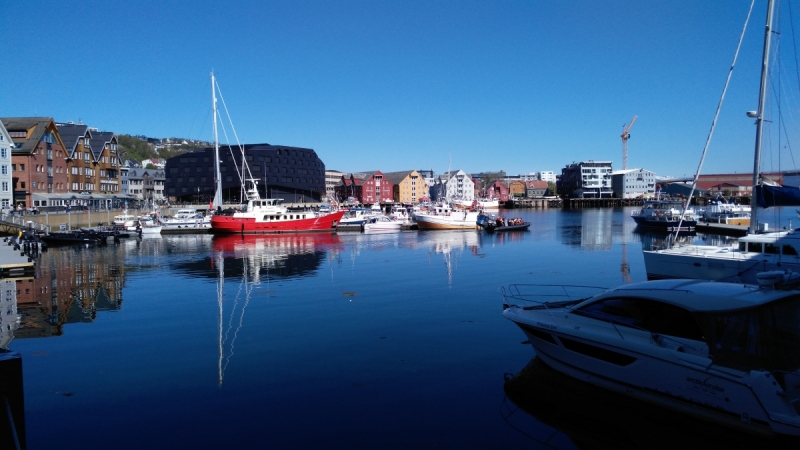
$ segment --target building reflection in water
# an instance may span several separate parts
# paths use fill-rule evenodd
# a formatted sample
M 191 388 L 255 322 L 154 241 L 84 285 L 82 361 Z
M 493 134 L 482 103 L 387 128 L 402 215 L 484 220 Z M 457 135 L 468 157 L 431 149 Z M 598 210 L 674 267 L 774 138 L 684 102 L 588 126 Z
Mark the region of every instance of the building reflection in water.
M 11 279 L 0 280 L 0 350 L 8 350 L 8 345 L 14 337 L 15 332 L 18 328 L 20 323 L 20 319 L 17 308 L 16 291 L 16 281 Z
M 98 310 L 114 311 L 120 309 L 122 302 L 122 287 L 124 283 L 124 254 L 119 247 L 110 246 L 102 249 L 79 247 L 54 248 L 42 254 L 37 262 L 34 279 L 16 280 L 17 309 L 21 317 L 20 326 L 16 334 L 16 338 L 57 336 L 62 334 L 64 323 L 89 322 L 95 320 Z
M 614 210 L 610 208 L 596 208 L 594 209 L 585 209 L 578 211 L 570 212 L 557 216 L 558 227 L 561 231 L 561 242 L 565 245 L 572 247 L 578 247 L 584 250 L 610 250 L 612 245 L 612 231 Z
M 99 247 L 84 247 L 80 246 L 53 248 L 42 254 L 37 262 L 34 277 L 5 282 L 0 303 L 4 315 L 2 323 L 4 333 L 13 329 L 13 333 L 3 335 L 3 345 L 16 338 L 60 336 L 66 323 L 94 322 L 99 311 L 117 312 L 122 306 L 126 271 L 164 270 L 159 261 L 161 253 L 176 253 L 205 256 L 200 258 L 191 256 L 176 262 L 168 269 L 190 276 L 209 278 L 216 277 L 210 254 L 212 250 L 232 259 L 225 269 L 225 276 L 241 276 L 246 265 L 258 264 L 273 277 L 303 277 L 316 271 L 325 257 L 326 249 L 338 246 L 339 238 L 334 234 L 304 234 L 306 235 L 232 236 L 214 238 L 210 235 L 159 237 L 149 239 L 129 238 L 120 243 Z

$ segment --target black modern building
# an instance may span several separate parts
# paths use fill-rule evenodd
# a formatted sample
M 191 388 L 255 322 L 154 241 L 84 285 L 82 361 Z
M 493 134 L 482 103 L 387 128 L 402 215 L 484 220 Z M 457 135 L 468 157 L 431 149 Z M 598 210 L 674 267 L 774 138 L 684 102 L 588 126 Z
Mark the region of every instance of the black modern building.
M 325 194 L 325 166 L 313 149 L 263 144 L 248 144 L 243 146 L 245 160 L 253 178 L 258 180 L 258 187 L 260 195 L 265 198 L 283 198 L 286 203 L 308 203 L 319 202 Z M 197 150 L 168 159 L 165 166 L 165 194 L 171 202 L 206 203 L 214 197 L 216 185 L 214 159 L 214 147 Z M 223 203 L 240 203 L 242 199 L 242 151 L 239 146 L 225 146 L 219 146 L 221 180 Z

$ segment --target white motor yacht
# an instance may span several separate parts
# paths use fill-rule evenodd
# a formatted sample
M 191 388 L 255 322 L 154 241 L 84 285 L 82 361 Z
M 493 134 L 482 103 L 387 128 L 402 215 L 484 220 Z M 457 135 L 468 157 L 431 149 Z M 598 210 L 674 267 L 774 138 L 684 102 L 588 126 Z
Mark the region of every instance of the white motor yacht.
M 765 288 L 749 285 L 693 280 L 660 280 L 626 285 L 586 297 L 587 287 L 515 285 L 503 290 L 505 317 L 513 321 L 524 331 L 539 357 L 552 368 L 573 377 L 626 395 L 753 432 L 800 436 L 800 291 Z M 772 273 L 770 283 L 782 282 L 784 275 Z
M 194 209 L 179 209 L 172 217 L 160 219 L 160 223 L 167 229 L 176 228 L 211 228 L 211 216 L 205 216 Z
M 551 367 L 570 376 L 626 395 L 753 432 L 800 436 L 800 291 L 775 289 L 749 285 L 693 280 L 661 280 L 625 285 L 586 297 L 587 287 L 515 285 L 503 290 L 504 316 L 518 325 L 528 337 L 538 356 Z M 782 274 L 772 274 L 763 278 L 773 286 L 785 280 Z
M 400 231 L 404 222 L 394 220 L 384 215 L 378 215 L 380 216 L 370 217 L 364 225 L 364 231 L 368 232 L 377 231 Z

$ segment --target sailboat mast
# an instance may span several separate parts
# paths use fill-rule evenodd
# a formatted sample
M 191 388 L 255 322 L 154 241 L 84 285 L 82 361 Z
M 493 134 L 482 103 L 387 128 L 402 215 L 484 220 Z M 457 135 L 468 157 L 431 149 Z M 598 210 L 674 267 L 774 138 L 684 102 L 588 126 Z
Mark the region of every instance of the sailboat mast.
M 215 152 L 214 154 L 215 158 L 215 178 L 216 180 L 215 195 L 213 203 L 213 207 L 217 208 L 222 206 L 222 189 L 220 165 L 218 134 L 217 123 L 217 107 L 216 88 L 215 77 L 212 71 L 211 76 L 212 97 L 213 113 L 213 128 Z
M 760 160 L 762 143 L 763 119 L 766 101 L 768 74 L 770 46 L 771 39 L 774 4 L 774 0 L 769 0 L 767 10 L 766 25 L 764 42 L 759 96 L 759 102 L 756 120 L 756 134 L 753 177 L 753 186 L 751 200 L 751 219 L 748 232 L 752 234 L 756 232 L 757 228 L 757 216 L 758 208 L 756 196 L 756 186 L 758 185 L 760 172 Z

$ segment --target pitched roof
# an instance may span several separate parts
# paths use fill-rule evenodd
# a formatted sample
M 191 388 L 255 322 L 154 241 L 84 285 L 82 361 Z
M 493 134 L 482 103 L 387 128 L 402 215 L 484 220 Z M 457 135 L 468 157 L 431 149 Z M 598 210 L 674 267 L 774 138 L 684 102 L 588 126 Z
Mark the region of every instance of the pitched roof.
M 35 148 L 44 132 L 51 123 L 54 123 L 52 117 L 23 117 L 19 118 L 3 118 L 1 119 L 9 133 L 13 137 L 14 132 L 25 131 L 27 134 L 27 139 L 20 141 L 16 137 L 18 145 L 20 142 L 22 145 L 12 149 L 12 153 L 29 153 Z
M 91 136 L 90 144 L 91 150 L 95 160 L 99 160 L 102 155 L 103 150 L 105 145 L 109 143 L 116 138 L 115 133 L 111 132 L 93 132 Z
M 397 185 L 403 181 L 407 177 L 412 173 L 416 171 L 411 170 L 410 171 L 392 172 L 388 172 L 383 174 L 385 179 L 386 179 L 393 184 Z
M 532 180 L 525 182 L 526 186 L 526 188 L 533 189 L 540 189 L 542 188 L 547 189 L 548 185 L 546 181 Z
M 89 126 L 82 124 L 56 123 L 61 138 L 68 156 L 72 157 L 78 143 L 78 140 L 86 136 Z M 90 135 L 90 142 L 91 140 L 91 133 Z

